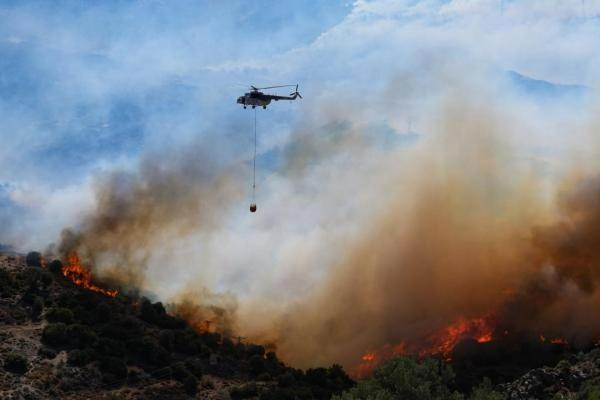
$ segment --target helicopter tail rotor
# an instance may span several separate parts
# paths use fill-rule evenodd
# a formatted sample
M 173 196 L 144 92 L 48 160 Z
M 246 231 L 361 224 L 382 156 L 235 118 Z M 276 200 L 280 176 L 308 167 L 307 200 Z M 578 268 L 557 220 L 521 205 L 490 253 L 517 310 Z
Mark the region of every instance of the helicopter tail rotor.
M 294 92 L 289 95 L 292 96 L 295 98 L 296 96 L 300 98 L 301 100 L 302 98 L 302 97 L 298 91 L 298 85 L 296 85 L 295 92 Z

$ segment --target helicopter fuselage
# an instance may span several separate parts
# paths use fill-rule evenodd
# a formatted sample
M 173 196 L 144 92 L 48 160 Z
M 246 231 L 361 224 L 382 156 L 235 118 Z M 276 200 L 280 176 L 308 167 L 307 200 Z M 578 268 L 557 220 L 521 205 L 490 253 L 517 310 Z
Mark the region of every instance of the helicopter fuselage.
M 242 104 L 245 108 L 249 105 L 253 107 L 260 106 L 266 109 L 266 106 L 270 104 L 272 100 L 278 101 L 279 100 L 295 100 L 298 94 L 294 94 L 290 96 L 282 96 L 265 94 L 259 91 L 252 91 L 246 93 L 242 96 L 238 97 L 237 102 L 238 104 Z
M 259 106 L 265 107 L 271 103 L 271 96 L 265 94 L 261 92 L 256 92 L 252 91 L 254 92 L 249 92 L 244 94 L 244 96 L 240 96 L 237 100 L 237 103 L 245 106 L 249 105 L 254 107 Z

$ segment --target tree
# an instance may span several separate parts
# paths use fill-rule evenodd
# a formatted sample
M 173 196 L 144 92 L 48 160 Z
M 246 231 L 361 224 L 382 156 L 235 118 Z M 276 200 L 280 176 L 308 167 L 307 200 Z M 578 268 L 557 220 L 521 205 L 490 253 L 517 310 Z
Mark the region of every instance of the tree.
M 32 267 L 41 267 L 42 265 L 42 254 L 36 251 L 31 251 L 33 252 L 29 252 L 26 256 L 26 265 Z

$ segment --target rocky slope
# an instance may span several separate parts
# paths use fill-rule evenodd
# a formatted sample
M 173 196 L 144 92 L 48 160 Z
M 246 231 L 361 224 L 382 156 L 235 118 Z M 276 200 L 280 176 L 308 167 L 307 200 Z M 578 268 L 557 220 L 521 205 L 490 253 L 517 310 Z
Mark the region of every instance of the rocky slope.
M 0 254 L 0 370 L 0 399 L 169 399 L 329 399 L 332 395 L 350 387 L 353 383 L 339 366 L 301 371 L 285 366 L 274 353 L 265 351 L 264 347 L 246 343 L 214 333 L 198 333 L 183 320 L 168 314 L 162 304 L 133 296 L 119 295 L 114 298 L 79 287 L 63 277 L 59 262 L 42 267 L 35 261 L 17 254 Z

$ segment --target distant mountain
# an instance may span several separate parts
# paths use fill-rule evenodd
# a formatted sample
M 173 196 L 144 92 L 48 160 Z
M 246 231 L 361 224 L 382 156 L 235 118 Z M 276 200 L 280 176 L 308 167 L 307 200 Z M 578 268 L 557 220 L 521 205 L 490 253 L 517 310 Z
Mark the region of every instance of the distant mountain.
M 525 94 L 531 95 L 543 100 L 548 100 L 573 96 L 577 96 L 578 97 L 589 93 L 590 89 L 584 86 L 572 84 L 558 84 L 543 80 L 535 79 L 521 74 L 515 71 L 509 71 L 506 73 L 509 80 L 516 89 Z

